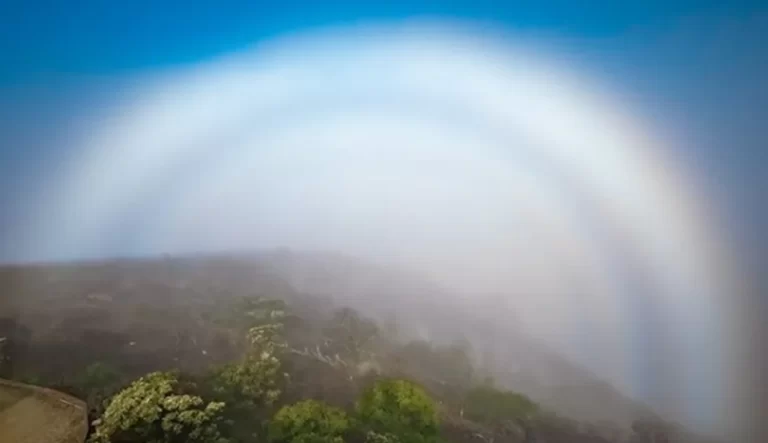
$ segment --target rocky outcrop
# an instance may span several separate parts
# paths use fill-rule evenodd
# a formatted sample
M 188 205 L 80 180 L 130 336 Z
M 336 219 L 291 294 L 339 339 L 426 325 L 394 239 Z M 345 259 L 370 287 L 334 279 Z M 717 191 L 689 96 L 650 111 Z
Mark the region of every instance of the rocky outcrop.
M 81 400 L 53 390 L 0 379 L 0 441 L 4 442 L 27 443 L 84 443 L 88 431 L 87 410 L 86 404 Z

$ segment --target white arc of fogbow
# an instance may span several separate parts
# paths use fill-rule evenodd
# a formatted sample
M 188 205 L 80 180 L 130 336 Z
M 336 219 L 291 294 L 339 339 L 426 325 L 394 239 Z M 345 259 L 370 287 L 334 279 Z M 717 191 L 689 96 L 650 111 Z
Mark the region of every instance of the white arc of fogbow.
M 429 273 L 447 285 L 509 293 L 530 330 L 566 345 L 576 332 L 586 334 L 600 350 L 602 374 L 626 390 L 637 390 L 634 369 L 644 357 L 633 337 L 641 326 L 630 300 L 641 297 L 664 314 L 664 324 L 676 326 L 666 346 L 675 357 L 676 389 L 685 409 L 693 410 L 705 383 L 712 402 L 721 395 L 725 368 L 718 344 L 724 344 L 720 304 L 731 283 L 730 262 L 707 202 L 679 161 L 672 157 L 657 136 L 614 96 L 531 48 L 457 27 L 402 25 L 328 31 L 286 39 L 248 51 L 135 82 L 123 102 L 72 139 L 70 167 L 55 178 L 56 187 L 45 217 L 39 217 L 29 244 L 45 256 L 75 257 L 277 247 L 336 250 L 403 262 Z

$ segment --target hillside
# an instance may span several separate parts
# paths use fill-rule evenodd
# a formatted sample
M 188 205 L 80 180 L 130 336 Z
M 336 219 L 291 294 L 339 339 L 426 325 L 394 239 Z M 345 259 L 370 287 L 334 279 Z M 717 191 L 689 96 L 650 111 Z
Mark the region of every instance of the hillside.
M 285 399 L 316 398 L 349 406 L 361 388 L 338 370 L 367 364 L 375 372 L 397 374 L 420 381 L 447 406 L 443 430 L 453 436 L 484 434 L 463 416 L 461 394 L 481 379 L 492 380 L 495 387 L 524 394 L 547 410 L 583 423 L 567 429 L 581 429 L 585 441 L 622 441 L 631 436 L 630 425 L 638 419 L 657 422 L 653 414 L 589 372 L 573 364 L 524 333 L 511 322 L 498 322 L 498 306 L 468 305 L 461 297 L 414 274 L 334 254 L 303 254 L 281 251 L 233 256 L 207 256 L 10 267 L 0 268 L 0 337 L 7 337 L 1 376 L 12 377 L 59 388 L 86 397 L 93 414 L 114 391 L 92 393 L 82 375 L 93 372 L 93 364 L 104 364 L 112 370 L 113 388 L 151 371 L 179 369 L 195 375 L 237 358 L 243 346 L 235 336 L 246 300 L 281 300 L 289 313 L 284 331 L 290 347 L 283 362 L 293 382 L 285 390 Z M 361 315 L 373 320 L 354 320 L 356 338 L 334 335 L 334 330 Z M 358 337 L 368 337 L 359 324 L 378 332 L 363 347 Z
M 415 274 L 403 270 L 374 265 L 351 257 L 335 254 L 300 254 L 283 251 L 250 258 L 258 268 L 269 269 L 300 293 L 324 295 L 331 298 L 339 305 L 350 306 L 380 322 L 396 318 L 401 332 L 409 338 L 418 338 L 444 344 L 465 340 L 472 344 L 478 362 L 484 360 L 495 379 L 506 387 L 526 394 L 556 411 L 578 420 L 615 422 L 627 427 L 637 417 L 651 415 L 647 407 L 633 401 L 593 374 L 569 361 L 540 341 L 528 335 L 516 324 L 513 311 L 498 297 L 469 297 L 451 292 Z

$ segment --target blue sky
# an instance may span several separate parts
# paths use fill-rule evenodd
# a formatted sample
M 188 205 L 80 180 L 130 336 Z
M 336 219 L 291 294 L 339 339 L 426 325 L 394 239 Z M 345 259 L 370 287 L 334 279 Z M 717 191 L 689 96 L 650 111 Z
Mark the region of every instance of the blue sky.
M 83 0 L 75 4 L 61 1 L 5 2 L 0 8 L 0 39 L 3 43 L 2 79 L 4 83 L 26 83 L 36 78 L 49 78 L 64 75 L 101 74 L 192 61 L 243 47 L 265 37 L 311 27 L 375 19 L 396 19 L 418 16 L 427 16 L 487 20 L 517 29 L 558 34 L 566 38 L 615 39 L 639 30 L 673 28 L 689 17 L 710 17 L 723 22 L 743 20 L 766 11 L 759 1 L 694 0 L 630 2 L 595 1 L 577 2 L 565 0 L 551 1 L 396 1 L 378 2 L 330 1 L 320 2 L 295 0 L 276 2 L 250 1 L 216 2 L 169 2 L 141 1 L 118 3 L 105 1 Z

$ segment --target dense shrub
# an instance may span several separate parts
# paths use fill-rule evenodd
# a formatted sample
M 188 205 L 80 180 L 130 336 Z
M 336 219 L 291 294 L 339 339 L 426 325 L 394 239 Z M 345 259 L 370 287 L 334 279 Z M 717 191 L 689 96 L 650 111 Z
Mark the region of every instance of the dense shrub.
M 357 418 L 363 431 L 370 436 L 369 441 L 399 441 L 403 443 L 424 443 L 437 441 L 438 423 L 436 407 L 434 402 L 422 388 L 414 383 L 404 380 L 380 380 L 363 393 L 356 407 Z
M 295 404 L 281 408 L 274 417 L 269 426 L 269 440 L 276 443 L 343 443 L 343 436 L 350 426 L 345 412 L 341 409 L 329 406 L 324 403 L 314 400 L 305 400 Z
M 179 393 L 177 377 L 172 373 L 155 372 L 139 379 L 113 397 L 101 418 L 94 423 L 95 430 L 90 439 L 91 443 L 121 443 L 126 442 L 161 443 L 226 443 L 219 430 L 224 404 L 220 402 L 206 402 L 199 396 Z

